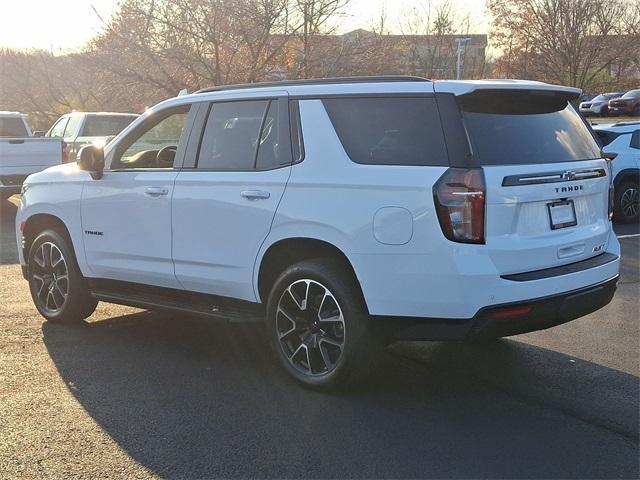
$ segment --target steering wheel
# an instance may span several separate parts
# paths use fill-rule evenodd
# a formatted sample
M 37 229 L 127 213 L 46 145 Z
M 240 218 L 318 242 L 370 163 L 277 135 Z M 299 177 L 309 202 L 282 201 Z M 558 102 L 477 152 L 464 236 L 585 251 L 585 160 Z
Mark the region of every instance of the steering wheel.
M 159 150 L 156 157 L 156 165 L 161 168 L 172 168 L 177 150 L 177 146 L 172 145 L 168 145 Z

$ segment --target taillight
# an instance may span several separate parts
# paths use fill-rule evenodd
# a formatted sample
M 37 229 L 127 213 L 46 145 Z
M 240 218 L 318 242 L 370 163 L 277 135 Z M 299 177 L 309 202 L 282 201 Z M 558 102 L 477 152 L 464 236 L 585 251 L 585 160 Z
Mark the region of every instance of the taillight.
M 614 212 L 614 187 L 613 183 L 610 183 L 608 193 L 608 217 L 609 221 L 612 221 Z
M 446 238 L 456 242 L 481 244 L 485 242 L 484 230 L 485 222 L 485 183 L 483 169 L 450 168 L 442 175 L 433 188 L 435 204 L 440 225 Z
M 609 173 L 608 204 L 608 218 L 611 222 L 613 217 L 614 211 L 614 194 L 613 171 L 613 167 L 612 162 L 618 156 L 614 153 L 603 153 L 603 155 L 606 159 L 607 168 Z

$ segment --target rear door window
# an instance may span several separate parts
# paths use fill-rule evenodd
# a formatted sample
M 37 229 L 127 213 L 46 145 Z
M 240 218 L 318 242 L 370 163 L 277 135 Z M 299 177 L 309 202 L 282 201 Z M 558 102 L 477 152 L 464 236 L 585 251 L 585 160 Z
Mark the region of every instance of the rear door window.
M 636 149 L 640 149 L 640 129 L 633 132 L 630 144 L 630 147 Z
M 0 117 L 0 137 L 28 137 L 28 132 L 24 122 L 22 118 L 16 117 Z
M 291 164 L 291 149 L 288 125 L 287 103 L 278 99 L 266 100 L 248 100 L 211 103 L 199 148 L 197 168 L 210 170 L 233 171 L 265 170 Z
M 435 99 L 430 97 L 410 97 L 391 96 L 361 98 L 339 97 L 323 99 L 323 103 L 339 138 L 348 156 L 356 163 L 375 165 L 439 165 L 444 166 L 448 165 L 448 158 L 443 134 Z
M 63 136 L 64 138 L 69 139 L 77 137 L 79 132 L 79 128 L 83 118 L 82 115 L 71 115 L 65 128 Z
M 458 101 L 472 145 L 480 164 L 484 165 L 556 163 L 600 158 L 600 148 L 583 119 L 568 102 L 567 97 L 551 92 L 500 92 L 484 91 L 459 97 Z

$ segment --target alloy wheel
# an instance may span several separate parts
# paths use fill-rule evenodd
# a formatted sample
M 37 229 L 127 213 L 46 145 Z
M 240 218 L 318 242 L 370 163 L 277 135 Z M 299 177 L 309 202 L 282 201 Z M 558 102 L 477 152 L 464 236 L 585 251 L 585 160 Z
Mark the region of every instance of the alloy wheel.
M 33 281 L 35 295 L 42 308 L 50 314 L 55 314 L 61 311 L 67 299 L 69 292 L 69 274 L 66 261 L 59 247 L 50 242 L 44 242 L 38 249 L 33 258 L 33 263 L 31 266 L 31 277 Z
M 313 376 L 323 376 L 334 370 L 338 364 L 342 355 L 345 343 L 345 323 L 342 311 L 334 295 L 321 283 L 308 279 L 302 279 L 294 282 L 287 287 L 279 299 L 276 314 L 276 327 L 279 345 L 291 365 L 303 374 Z
M 636 218 L 638 214 L 640 207 L 640 193 L 637 187 L 628 187 L 622 194 L 620 198 L 620 204 L 621 210 L 625 217 L 629 219 Z

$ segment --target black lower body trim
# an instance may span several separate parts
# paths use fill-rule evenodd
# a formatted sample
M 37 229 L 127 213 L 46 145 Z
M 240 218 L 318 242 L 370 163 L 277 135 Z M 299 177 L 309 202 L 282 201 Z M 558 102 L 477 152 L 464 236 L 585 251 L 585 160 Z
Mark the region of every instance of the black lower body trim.
M 261 304 L 224 297 L 201 293 L 106 279 L 94 279 L 88 278 L 89 288 L 95 298 L 101 301 L 152 310 L 164 310 L 209 317 L 237 322 L 250 322 L 261 321 L 264 316 L 264 310 Z
M 618 275 L 604 282 L 561 294 L 535 299 L 486 307 L 478 311 L 476 315 L 469 319 L 453 319 L 373 316 L 374 327 L 390 341 L 395 340 L 461 340 L 481 338 L 495 338 L 520 334 L 545 329 L 568 322 L 596 311 L 605 306 L 612 300 L 617 285 Z
M 504 279 L 514 281 L 528 281 L 544 279 L 574 273 L 601 266 L 619 259 L 617 255 L 606 252 L 591 258 L 570 264 L 523 273 L 506 275 L 500 277 Z

